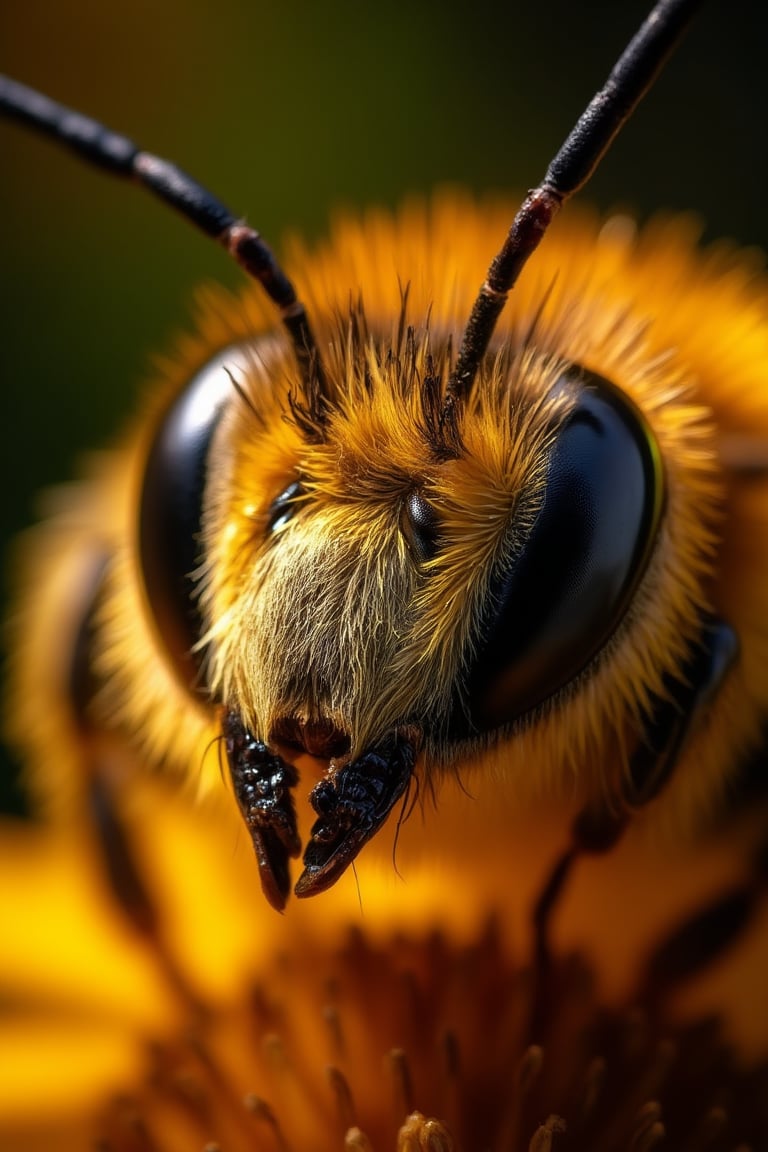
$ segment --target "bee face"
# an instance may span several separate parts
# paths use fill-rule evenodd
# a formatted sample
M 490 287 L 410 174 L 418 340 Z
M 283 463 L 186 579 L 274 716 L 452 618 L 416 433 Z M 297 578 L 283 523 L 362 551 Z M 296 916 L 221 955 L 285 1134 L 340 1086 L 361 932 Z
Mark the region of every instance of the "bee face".
M 359 751 L 399 725 L 416 724 L 437 762 L 449 760 L 451 743 L 509 725 L 575 678 L 614 631 L 652 552 L 664 492 L 654 437 L 631 408 L 617 409 L 619 392 L 544 350 L 500 357 L 475 389 L 460 424 L 441 426 L 434 398 L 449 369 L 446 338 L 412 328 L 400 350 L 381 336 L 363 349 L 346 340 L 331 373 L 332 405 L 319 442 L 289 412 L 288 364 L 262 363 L 248 376 L 248 392 L 217 434 L 216 462 L 207 497 L 200 598 L 211 626 L 209 679 L 215 695 L 234 707 L 247 725 L 270 739 L 294 726 L 335 728 L 343 745 Z M 570 556 L 568 570 L 547 581 L 564 551 Z M 163 549 L 159 539 L 147 552 L 151 558 Z M 610 458 L 599 461 L 604 442 Z
M 339 286 L 314 313 L 326 374 L 323 420 L 315 419 L 302 375 L 283 340 L 258 333 L 269 322 L 253 292 L 237 307 L 216 306 L 218 353 L 206 362 L 177 366 L 165 386 L 167 410 L 149 419 L 135 458 L 142 485 L 139 565 L 124 557 L 110 578 L 95 657 L 111 723 L 155 736 L 182 769 L 189 752 L 177 730 L 180 704 L 164 679 L 136 694 L 149 653 L 174 671 L 177 695 L 189 685 L 188 653 L 195 650 L 200 681 L 223 711 L 231 769 L 247 820 L 264 840 L 264 790 L 280 844 L 262 848 L 274 903 L 289 880 L 282 855 L 299 851 L 291 797 L 298 751 L 318 758 L 321 781 L 310 793 L 326 841 L 341 842 L 329 827 L 352 783 L 403 752 L 402 772 L 389 772 L 385 803 L 350 826 L 377 826 L 406 787 L 414 765 L 433 786 L 448 765 L 467 764 L 481 773 L 496 753 L 504 758 L 506 778 L 525 777 L 533 757 L 541 780 L 577 778 L 586 799 L 598 784 L 616 791 L 642 722 L 670 669 L 678 670 L 711 602 L 712 552 L 722 509 L 713 430 L 707 408 L 692 403 L 690 362 L 665 352 L 678 327 L 648 336 L 645 310 L 635 300 L 657 295 L 654 263 L 626 289 L 611 279 L 634 252 L 632 241 L 586 223 L 566 231 L 519 291 L 458 419 L 441 423 L 440 398 L 450 362 L 450 343 L 482 271 L 477 254 L 469 266 L 465 299 L 443 290 L 451 257 L 440 245 L 456 207 L 451 197 L 420 215 L 369 224 L 362 243 L 355 223 L 341 228 L 328 248 L 298 256 L 297 273 Z M 367 266 L 415 256 L 423 279 L 404 302 L 396 277 L 350 311 L 334 260 L 361 278 Z M 465 201 L 461 216 L 468 249 L 479 254 L 502 228 L 508 209 L 489 214 Z M 334 856 L 298 889 L 306 894 L 332 882 L 355 855 L 350 848 Z M 145 611 L 155 622 L 145 646 L 136 643 L 136 620 Z M 201 440 L 195 418 L 203 397 L 211 426 Z M 204 359 L 213 341 L 209 330 L 194 353 Z M 580 268 L 586 249 L 594 256 L 589 277 Z M 605 770 L 607 742 L 615 743 L 611 773 Z
M 568 765 L 610 738 L 629 747 L 625 729 L 661 690 L 666 666 L 655 654 L 690 645 L 695 618 L 711 606 L 711 554 L 722 497 L 716 478 L 696 462 L 715 450 L 702 408 L 678 397 L 689 381 L 676 361 L 668 373 L 654 366 L 667 345 L 643 342 L 650 306 L 631 314 L 641 288 L 631 282 L 624 293 L 608 287 L 610 258 L 595 272 L 595 230 L 575 235 L 554 261 L 543 260 L 500 331 L 455 428 L 444 426 L 426 381 L 444 381 L 472 299 L 505 224 L 486 228 L 458 200 L 445 210 L 428 246 L 429 225 L 404 212 L 398 230 L 382 221 L 337 239 L 333 253 L 298 258 L 292 271 L 311 310 L 326 360 L 328 407 L 319 430 L 290 352 L 269 337 L 267 311 L 248 297 L 234 305 L 235 318 L 201 320 L 201 340 L 173 371 L 125 464 L 127 480 L 114 513 L 127 538 L 141 471 L 145 506 L 155 510 L 156 490 L 143 474 L 169 396 L 210 371 L 210 352 L 232 388 L 205 454 L 208 475 L 188 538 L 202 545 L 182 560 L 183 577 L 194 570 L 194 591 L 176 624 L 190 627 L 202 681 L 223 716 L 234 777 L 265 776 L 260 748 L 298 747 L 329 762 L 331 772 L 359 763 L 388 790 L 384 816 L 402 792 L 418 756 L 426 773 L 466 757 L 482 757 L 512 731 L 520 735 L 521 763 L 533 738 L 541 762 Z M 622 506 L 615 517 L 630 521 L 624 575 L 581 637 L 544 653 L 539 679 L 522 690 L 507 645 L 506 582 L 551 497 L 550 468 L 579 403 L 577 379 L 606 377 L 609 395 L 629 396 L 628 412 L 640 412 L 638 470 L 648 482 L 630 516 Z M 157 584 L 164 581 L 162 526 L 145 525 L 151 543 L 114 558 L 103 602 L 93 606 L 98 629 L 111 637 L 94 650 L 101 708 L 120 726 L 149 731 L 150 757 L 183 711 L 185 734 L 161 754 L 183 763 L 210 731 L 204 701 L 191 720 L 172 683 L 180 679 Z M 280 871 L 279 853 L 296 854 L 290 818 L 266 849 L 266 871 Z M 159 637 L 168 652 L 156 683 L 134 693 Z M 393 754 L 391 742 L 407 750 L 392 780 L 384 780 L 366 757 Z M 154 619 L 131 651 L 116 640 L 142 612 Z M 669 532 L 691 520 L 698 530 L 682 561 Z M 330 797 L 315 788 L 312 801 L 327 839 Z M 289 752 L 275 769 L 278 790 L 294 787 Z M 363 769 L 350 777 L 331 803 L 349 805 Z M 527 717 L 555 699 L 559 718 L 530 725 Z M 406 310 L 395 269 L 415 269 Z M 651 616 L 646 609 L 671 582 L 676 589 Z M 362 809 L 377 827 L 383 817 L 373 798 Z M 577 600 L 569 618 L 582 619 L 583 603 Z M 513 625 L 529 615 L 525 599 Z M 285 817 L 287 800 L 269 809 Z M 491 642 L 500 621 L 503 641 Z M 557 565 L 545 551 L 544 569 Z M 549 631 L 562 636 L 561 619 Z

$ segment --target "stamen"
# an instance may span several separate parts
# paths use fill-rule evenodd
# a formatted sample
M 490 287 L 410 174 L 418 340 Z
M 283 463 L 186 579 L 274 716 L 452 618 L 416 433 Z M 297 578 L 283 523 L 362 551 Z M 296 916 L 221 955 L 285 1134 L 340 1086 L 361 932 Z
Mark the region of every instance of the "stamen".
M 544 1062 L 544 1051 L 539 1045 L 530 1045 L 525 1051 L 519 1061 L 515 1074 L 506 1116 L 504 1117 L 501 1127 L 501 1146 L 515 1148 L 520 1147 L 521 1136 L 526 1124 L 527 1107 L 530 1102 L 531 1093 L 540 1077 Z
M 581 1088 L 578 1094 L 578 1102 L 577 1121 L 579 1125 L 584 1124 L 593 1114 L 599 1103 L 605 1082 L 606 1076 L 606 1063 L 603 1058 L 597 1057 L 591 1061 L 587 1068 Z
M 343 1059 L 346 1054 L 346 1047 L 340 1014 L 335 1005 L 328 1005 L 323 1010 L 323 1018 L 327 1026 L 331 1045 L 331 1049 L 336 1059 Z
M 726 1131 L 728 1123 L 728 1115 L 725 1109 L 721 1107 L 713 1107 L 703 1116 L 700 1124 L 690 1144 L 690 1152 L 705 1152 L 713 1146 L 718 1137 Z
M 516 1081 L 517 1092 L 521 1098 L 527 1096 L 531 1091 L 541 1073 L 544 1060 L 544 1051 L 539 1045 L 531 1045 L 524 1054 L 519 1066 Z
M 460 1131 L 462 1073 L 461 1066 L 461 1054 L 459 1040 L 453 1031 L 447 1031 L 442 1039 L 441 1050 L 443 1059 L 444 1077 L 440 1099 L 440 1115 L 444 1117 L 447 1125 L 451 1131 L 456 1132 Z
M 349 1085 L 344 1075 L 338 1068 L 332 1066 L 327 1069 L 327 1076 L 335 1098 L 342 1129 L 347 1130 L 356 1125 L 355 1109 Z
M 639 1112 L 636 1121 L 635 1131 L 632 1137 L 629 1152 L 652 1152 L 664 1139 L 666 1134 L 664 1126 L 661 1120 L 661 1108 L 657 1101 L 648 1101 Z
M 136 1102 L 128 1097 L 118 1097 L 113 1101 L 105 1123 L 105 1135 L 100 1143 L 105 1152 L 130 1148 L 130 1152 L 161 1152 L 161 1148 L 153 1138 Z
M 561 1117 L 554 1115 L 549 1117 L 545 1123 L 537 1129 L 529 1144 L 529 1152 L 548 1152 L 552 1149 L 557 1135 L 566 1132 L 567 1126 Z
M 419 1113 L 413 1113 L 407 1119 L 405 1123 L 400 1129 L 397 1136 L 397 1152 L 456 1152 L 456 1145 L 450 1133 L 437 1119 L 427 1119 Z
M 618 1011 L 600 1007 L 596 980 L 582 958 L 553 956 L 548 989 L 552 1000 L 545 1045 L 527 1043 L 526 1030 L 534 988 L 530 972 L 513 961 L 497 928 L 493 925 L 463 946 L 438 931 L 371 940 L 358 930 L 339 948 L 306 938 L 298 950 L 279 954 L 260 968 L 260 982 L 225 1012 L 210 1005 L 202 1019 L 191 1010 L 186 1030 L 153 1046 L 146 1078 L 132 1096 L 112 1104 L 101 1127 L 104 1152 L 167 1152 L 179 1146 L 220 1145 L 227 1152 L 250 1152 L 255 1145 L 273 1152 L 394 1152 L 560 1152 L 656 1151 L 660 1145 L 702 1152 L 762 1147 L 766 1131 L 761 1102 L 768 1092 L 768 1071 L 742 1075 L 724 1044 L 716 1020 L 681 1029 L 642 1007 Z M 381 1087 L 382 1058 L 395 1103 Z M 181 1130 L 191 1135 L 185 1145 L 177 1138 Z
M 267 1101 L 253 1094 L 248 1094 L 245 1098 L 245 1106 L 255 1117 L 269 1128 L 276 1144 L 279 1152 L 289 1152 L 289 1146 L 282 1131 L 280 1124 L 274 1112 Z
M 364 1132 L 356 1128 L 352 1128 L 345 1134 L 344 1145 L 344 1152 L 374 1152 L 373 1147 Z
M 388 1060 L 394 1083 L 394 1105 L 396 1115 L 408 1114 L 413 1111 L 413 1088 L 410 1070 L 405 1052 L 401 1049 L 392 1049 L 389 1054 Z

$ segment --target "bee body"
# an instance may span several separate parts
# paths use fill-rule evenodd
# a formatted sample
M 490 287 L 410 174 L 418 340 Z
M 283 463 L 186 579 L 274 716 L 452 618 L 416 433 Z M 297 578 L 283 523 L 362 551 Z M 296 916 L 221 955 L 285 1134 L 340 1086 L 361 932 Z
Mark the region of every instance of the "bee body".
M 622 220 L 565 222 L 514 294 L 461 427 L 461 455 L 445 459 L 423 382 L 448 373 L 450 349 L 509 207 L 486 208 L 450 198 L 388 218 L 341 222 L 326 247 L 294 256 L 294 275 L 311 309 L 337 409 L 322 443 L 307 438 L 301 424 L 301 387 L 289 351 L 274 333 L 271 314 L 253 289 L 236 302 L 208 299 L 195 336 L 168 365 L 163 385 L 152 387 L 147 411 L 118 448 L 93 462 L 93 475 L 68 493 L 57 516 L 37 532 L 11 715 L 16 736 L 45 778 L 52 747 L 65 753 L 82 723 L 113 735 L 137 763 L 194 779 L 206 792 L 219 787 L 220 700 L 227 701 L 254 731 L 285 738 L 286 723 L 331 725 L 355 750 L 370 747 L 385 733 L 413 723 L 425 730 L 417 772 L 429 789 L 457 765 L 468 785 L 486 774 L 518 801 L 545 796 L 586 804 L 597 796 L 620 807 L 631 753 L 665 678 L 680 672 L 704 613 L 728 620 L 739 638 L 740 658 L 652 814 L 688 831 L 722 804 L 744 755 L 757 744 L 768 692 L 760 547 L 768 548 L 764 482 L 728 456 L 768 434 L 758 377 L 768 334 L 755 284 L 745 285 L 737 256 L 699 257 L 671 223 L 636 237 Z M 569 399 L 553 395 L 554 382 L 573 364 L 610 382 L 630 398 L 658 442 L 665 487 L 657 538 L 622 623 L 576 676 L 497 734 L 451 739 L 449 715 L 468 646 L 477 643 L 499 554 L 512 549 L 540 513 L 551 439 Z M 168 410 L 198 376 L 213 371 L 232 397 L 206 448 L 201 563 L 194 574 L 206 628 L 201 634 L 199 684 L 190 688 L 165 652 L 141 568 L 137 516 L 153 441 Z M 402 529 L 403 509 L 415 491 L 437 512 L 439 546 L 423 557 Z M 71 688 L 71 647 L 84 619 L 88 620 L 90 676 L 84 715 Z M 72 621 L 73 634 L 43 682 L 38 672 L 50 647 L 51 617 Z M 362 286 L 363 301 L 349 306 L 349 283 Z M 447 243 L 461 219 L 461 249 Z M 403 298 L 408 266 L 419 269 Z
M 437 796 L 448 775 L 498 791 L 503 809 L 542 798 L 581 813 L 573 834 L 577 851 L 602 852 L 618 838 L 635 810 L 648 825 L 695 831 L 720 809 L 738 782 L 741 763 L 759 748 L 768 692 L 762 553 L 768 410 L 761 395 L 768 332 L 765 289 L 743 258 L 722 251 L 700 256 L 684 222 L 660 223 L 637 235 L 628 221 L 571 215 L 516 280 L 562 202 L 582 185 L 690 16 L 688 0 L 664 0 L 611 75 L 633 95 L 624 104 L 597 97 L 520 211 L 484 279 L 484 269 L 510 219 L 509 205 L 480 206 L 455 195 L 339 224 L 324 248 L 293 251 L 287 277 L 259 236 L 182 172 L 111 132 L 3 79 L 1 107 L 94 161 L 146 185 L 227 248 L 260 285 L 234 299 L 208 293 L 196 329 L 163 365 L 135 428 L 66 497 L 30 547 L 17 621 L 9 727 L 46 792 L 52 748 L 60 758 L 64 796 L 150 769 L 193 780 L 202 792 L 220 791 L 220 764 L 226 759 L 237 806 L 251 834 L 267 898 L 282 909 L 291 886 L 288 861 L 307 843 L 297 895 L 330 888 L 395 810 L 407 811 L 412 787 Z M 295 790 L 305 773 L 313 785 L 297 816 Z M 69 632 L 52 647 L 59 619 Z

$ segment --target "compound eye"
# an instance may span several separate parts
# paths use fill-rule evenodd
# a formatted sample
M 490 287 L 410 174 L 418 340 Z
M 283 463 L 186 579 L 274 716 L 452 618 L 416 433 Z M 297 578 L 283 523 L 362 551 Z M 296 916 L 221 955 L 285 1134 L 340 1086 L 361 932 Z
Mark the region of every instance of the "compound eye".
M 419 490 L 413 490 L 406 498 L 402 506 L 400 518 L 400 529 L 416 562 L 421 565 L 434 557 L 437 551 L 440 522 L 436 511 Z
M 653 434 L 636 406 L 608 380 L 575 368 L 564 374 L 558 385 L 576 393 L 575 404 L 555 439 L 549 462 L 543 504 L 525 544 L 513 562 L 494 573 L 483 632 L 465 680 L 462 704 L 456 706 L 452 728 L 456 738 L 505 725 L 532 709 L 573 681 L 589 664 L 619 626 L 644 572 L 656 539 L 663 503 L 663 477 L 659 451 Z
M 305 490 L 300 481 L 294 481 L 283 490 L 275 499 L 270 506 L 268 513 L 267 526 L 268 533 L 275 533 L 284 527 L 293 517 L 300 506 L 300 502 Z
M 193 575 L 202 562 L 201 543 L 206 482 L 213 439 L 226 409 L 236 395 L 232 380 L 232 372 L 242 373 L 249 364 L 245 349 L 233 346 L 220 353 L 195 375 L 186 388 L 172 402 L 158 426 L 148 454 L 139 505 L 138 549 L 147 605 L 172 668 L 185 688 L 195 685 L 200 679 L 200 661 L 192 651 L 206 629 L 196 599 Z

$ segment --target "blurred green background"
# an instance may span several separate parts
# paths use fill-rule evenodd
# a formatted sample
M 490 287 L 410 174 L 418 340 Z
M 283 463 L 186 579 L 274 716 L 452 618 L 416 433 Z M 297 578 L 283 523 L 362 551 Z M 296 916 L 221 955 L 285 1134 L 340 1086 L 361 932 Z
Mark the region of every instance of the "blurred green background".
M 172 158 L 212 188 L 278 245 L 287 228 L 318 235 L 335 204 L 396 203 L 404 194 L 451 182 L 482 189 L 522 189 L 538 181 L 548 161 L 646 11 L 645 2 L 553 0 L 537 3 L 391 1 L 382 3 L 239 0 L 108 0 L 6 0 L 0 7 L 0 69 L 124 131 L 148 149 Z M 7 540 L 34 517 L 38 489 L 70 476 L 82 450 L 105 444 L 128 412 L 150 353 L 186 320 L 193 286 L 206 278 L 236 285 L 241 275 L 222 252 L 145 194 L 88 170 L 50 145 L 0 121 L 0 361 L 3 572 L 7 570 Z M 767 247 L 766 174 L 768 8 L 759 0 L 710 0 L 676 57 L 604 163 L 585 196 L 606 209 L 620 204 L 645 217 L 658 208 L 693 209 L 707 222 L 707 236 L 727 235 L 745 244 Z M 0 773 L 2 804 L 15 803 L 11 766 Z

